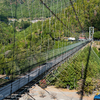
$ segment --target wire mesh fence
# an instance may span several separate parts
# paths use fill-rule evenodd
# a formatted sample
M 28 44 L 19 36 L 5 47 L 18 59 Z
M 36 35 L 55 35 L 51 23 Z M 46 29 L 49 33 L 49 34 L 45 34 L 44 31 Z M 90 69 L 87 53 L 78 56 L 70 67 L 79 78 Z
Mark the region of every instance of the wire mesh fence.
M 44 0 L 6 0 L 2 1 L 2 0 L 0 2 L 0 87 L 1 89 L 5 88 L 4 86 L 10 85 L 10 89 L 8 89 L 8 94 L 15 92 L 14 89 L 15 88 L 15 90 L 19 89 L 18 87 L 13 87 L 16 82 L 18 83 L 20 88 L 43 73 L 53 66 L 64 60 L 67 54 L 71 56 L 74 52 L 79 50 L 88 43 L 91 41 L 89 40 L 88 39 L 88 19 L 90 18 L 86 18 L 86 13 L 90 12 L 85 10 L 89 7 L 89 2 L 87 6 L 86 4 L 87 0 L 83 1 L 79 0 Z M 63 65 L 62 65 L 56 69 L 51 73 L 50 72 L 51 77 L 50 78 L 46 77 L 48 79 L 44 79 L 49 81 L 53 79 L 54 84 L 59 86 L 57 87 L 63 87 L 65 88 L 69 86 L 70 89 L 77 89 L 77 85 L 83 86 L 81 92 L 83 96 L 85 90 L 88 95 L 92 92 L 97 89 L 96 81 L 100 81 L 96 79 L 98 79 L 99 72 L 99 58 L 97 54 L 95 52 L 93 48 L 91 51 L 91 45 L 89 49 L 89 47 L 84 48 L 80 55 L 78 55 L 78 58 L 72 61 L 71 59 Z M 66 79 L 63 74 L 66 73 L 66 75 L 67 79 Z M 64 66 L 64 71 L 63 69 L 61 73 L 62 66 Z M 71 39 L 69 37 L 73 38 L 71 41 L 67 39 Z M 93 82 L 89 83 L 91 80 L 95 80 Z M 93 71 L 91 72 L 87 71 L 89 70 Z M 6 93 L 3 92 L 5 96 Z M 52 84 L 52 82 L 49 83 Z M 83 41 L 78 41 L 81 40 Z M 91 86 L 86 86 L 89 85 Z M 95 89 L 90 89 L 93 88 Z M 83 98 L 82 96 L 81 99 Z
M 99 73 L 100 67 L 99 69 L 100 63 L 99 59 L 98 57 L 93 50 L 93 48 L 89 53 L 90 47 L 91 49 L 90 45 L 92 44 L 87 45 L 85 48 L 84 48 L 81 50 L 76 54 L 65 62 L 65 63 L 61 65 L 56 68 L 51 72 L 42 80 L 40 82 L 40 86 L 45 89 L 46 88 L 50 86 L 54 86 L 58 88 L 70 89 L 73 90 L 71 89 L 77 90 L 77 92 L 80 96 L 81 97 L 76 99 L 80 99 L 83 100 L 83 96 L 85 95 L 87 96 L 88 94 L 88 96 L 92 94 L 96 94 L 99 90 L 99 77 L 100 71 Z M 66 92 L 62 91 L 60 92 L 64 92 L 64 93 Z M 88 62 L 88 66 L 87 64 Z

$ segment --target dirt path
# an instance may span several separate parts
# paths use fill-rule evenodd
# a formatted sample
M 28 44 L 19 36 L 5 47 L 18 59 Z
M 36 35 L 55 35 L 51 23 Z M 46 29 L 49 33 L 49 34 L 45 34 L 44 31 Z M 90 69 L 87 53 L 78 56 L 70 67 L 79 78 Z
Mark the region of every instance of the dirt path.
M 0 78 L 2 78 L 6 76 L 7 75 L 0 75 Z
M 29 100 L 27 99 L 34 100 L 80 100 L 80 95 L 78 95 L 76 90 L 72 90 L 64 89 L 58 88 L 60 89 L 53 87 L 55 86 L 49 86 L 44 90 L 40 87 L 37 85 L 34 86 L 30 89 L 29 94 L 26 94 L 21 98 L 18 100 Z M 90 95 L 92 96 L 87 97 L 89 96 L 84 96 L 83 100 L 93 100 L 94 95 Z M 54 97 L 55 95 L 56 99 L 52 99 L 52 95 Z M 41 96 L 45 95 L 44 96 L 44 97 Z

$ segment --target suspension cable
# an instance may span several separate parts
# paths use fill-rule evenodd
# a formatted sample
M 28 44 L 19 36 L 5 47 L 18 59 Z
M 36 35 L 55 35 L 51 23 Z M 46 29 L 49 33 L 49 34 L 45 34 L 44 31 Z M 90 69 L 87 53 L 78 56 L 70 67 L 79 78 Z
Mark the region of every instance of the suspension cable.
M 58 16 L 51 10 L 50 9 L 42 0 L 40 0 L 43 5 L 56 17 L 68 30 L 68 26 L 65 25 L 67 24 L 64 24 Z M 72 33 L 73 33 L 73 32 L 72 31 Z
M 72 6 L 74 13 L 75 11 L 76 18 L 83 32 L 83 28 L 78 17 L 75 9 L 73 4 L 72 0 L 70 0 L 70 2 Z

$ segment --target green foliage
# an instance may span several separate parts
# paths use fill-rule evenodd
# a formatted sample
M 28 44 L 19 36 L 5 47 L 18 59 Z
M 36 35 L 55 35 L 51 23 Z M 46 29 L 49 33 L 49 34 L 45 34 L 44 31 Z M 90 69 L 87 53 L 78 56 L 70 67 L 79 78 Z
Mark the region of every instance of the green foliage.
M 44 11 L 43 8 L 43 4 L 38 0 L 27 0 L 29 1 L 25 0 L 24 1 L 22 0 L 10 0 L 12 1 L 6 0 L 1 0 L 0 5 L 0 10 L 2 13 L 2 15 L 9 17 L 13 18 L 12 17 L 12 13 L 13 13 L 13 17 L 18 19 L 23 17 L 24 18 L 28 18 L 30 17 L 31 19 L 36 18 L 40 18 L 43 12 L 44 12 L 44 13 L 43 17 L 46 18 L 47 16 L 47 18 L 51 16 L 48 10 L 46 10 L 48 9 L 44 7 Z M 44 0 L 44 1 L 52 11 L 57 12 L 57 13 L 61 11 L 61 1 L 59 0 L 53 0 L 55 1 L 51 0 Z M 62 0 L 62 8 L 65 8 L 65 2 Z M 65 1 L 67 2 L 69 0 Z
M 16 29 L 25 29 L 31 25 L 33 23 L 28 22 L 30 21 L 25 21 L 21 20 L 21 22 L 16 21 L 13 23 L 12 21 L 11 23 L 9 24 L 13 26 L 14 23 L 14 26 Z
M 7 82 L 9 80 L 1 79 L 0 77 L 0 86 L 1 84 L 2 83 Z
M 8 23 L 8 21 L 7 16 L 0 15 L 0 21 Z
M 88 93 L 92 94 L 93 88 L 93 84 L 94 86 L 93 81 L 93 79 L 91 77 L 87 77 L 86 79 L 84 91 Z
M 0 31 L 0 44 L 5 44 L 5 45 L 9 44 L 13 42 L 13 33 L 15 30 L 12 26 L 8 26 L 6 23 L 2 22 L 0 22 L 0 28 L 1 26 Z
M 93 47 L 93 49 L 98 56 L 99 58 L 100 56 L 100 50 L 96 50 L 98 49 L 95 47 Z
M 95 32 L 93 36 L 95 40 L 96 39 L 100 39 L 100 31 L 96 32 Z
M 98 63 L 96 55 L 91 51 L 89 62 L 87 69 L 86 71 L 86 65 L 89 51 L 89 47 L 87 47 L 85 48 L 82 50 L 81 50 L 79 55 L 77 54 L 76 56 L 78 57 L 74 58 L 75 57 L 71 58 L 68 62 L 66 62 L 59 67 L 58 70 L 55 74 L 56 78 L 51 81 L 53 79 L 49 79 L 49 82 L 50 80 L 52 85 L 53 83 L 56 87 L 67 88 L 69 85 L 69 89 L 73 89 L 77 88 L 79 92 L 80 91 L 81 91 L 83 83 L 84 76 L 85 70 L 87 74 L 86 75 L 86 80 L 84 88 L 84 92 L 87 93 L 91 94 L 96 87 L 98 77 L 100 74 L 100 60 L 99 62 L 99 63 Z M 60 74 L 58 73 L 59 71 L 60 73 Z

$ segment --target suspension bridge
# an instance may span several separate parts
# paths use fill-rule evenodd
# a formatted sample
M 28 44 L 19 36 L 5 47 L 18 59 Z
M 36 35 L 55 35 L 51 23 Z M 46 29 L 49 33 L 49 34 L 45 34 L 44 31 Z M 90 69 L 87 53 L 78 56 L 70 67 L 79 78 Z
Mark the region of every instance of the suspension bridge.
M 86 10 L 87 5 L 84 5 L 88 2 L 87 0 L 83 1 L 73 0 L 50 0 L 52 1 L 46 0 L 13 0 L 5 0 L 4 3 L 7 7 L 4 8 L 0 15 L 0 33 L 2 34 L 0 40 L 0 77 L 0 100 L 17 100 L 21 95 L 23 93 L 28 89 L 30 84 L 33 85 L 37 83 L 41 82 L 42 79 L 45 79 L 47 83 L 46 85 L 52 84 L 53 79 L 54 80 L 60 83 L 61 82 L 63 83 L 61 76 L 66 72 L 67 78 L 73 74 L 72 80 L 66 80 L 66 86 L 58 86 L 63 87 L 68 87 L 70 84 L 70 89 L 73 83 L 74 85 L 72 88 L 76 89 L 74 88 L 78 87 L 75 84 L 79 84 L 80 91 L 81 95 L 80 100 L 83 100 L 84 90 L 88 94 L 100 87 L 96 84 L 99 83 L 99 69 L 100 64 L 99 61 L 100 59 L 94 50 L 95 50 L 93 46 L 93 41 L 94 27 L 86 27 L 87 20 L 85 16 Z M 91 78 L 96 82 L 90 83 L 87 82 L 87 76 L 89 76 L 89 80 Z M 76 39 L 68 42 L 68 40 L 69 37 L 73 37 Z M 90 90 L 86 90 L 86 83 L 88 88 L 92 87 L 94 88 Z M 2 19 L 5 14 L 7 18 Z M 93 69 L 93 73 L 91 69 L 94 67 L 97 69 Z M 82 19 L 79 15 L 84 16 Z M 8 20 L 6 23 L 4 19 Z M 98 73 L 94 74 L 96 70 Z M 77 65 L 81 66 L 77 68 Z M 91 70 L 90 74 L 88 70 Z M 61 66 L 64 64 L 65 67 Z M 81 2 L 83 5 L 81 6 Z M 34 23 L 30 22 L 34 21 Z M 0 3 L 3 4 L 3 2 Z

